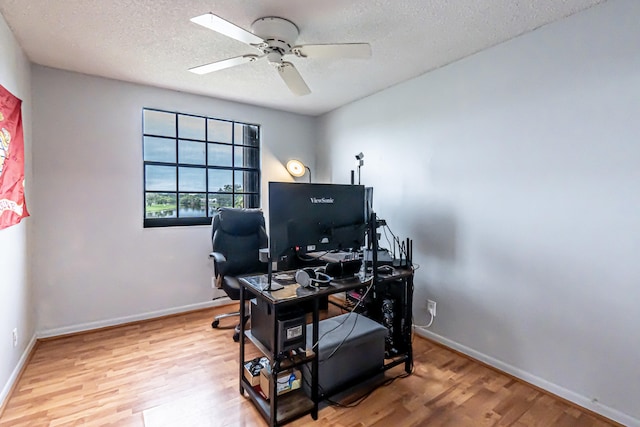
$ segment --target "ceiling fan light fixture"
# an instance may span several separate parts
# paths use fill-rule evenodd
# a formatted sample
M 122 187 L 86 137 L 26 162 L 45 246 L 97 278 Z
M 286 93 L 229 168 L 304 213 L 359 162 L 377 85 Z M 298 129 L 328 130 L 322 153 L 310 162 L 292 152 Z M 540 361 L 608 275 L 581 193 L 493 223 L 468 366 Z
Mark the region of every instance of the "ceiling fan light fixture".
M 280 66 L 282 63 L 282 55 L 280 52 L 276 51 L 272 51 L 268 53 L 267 52 L 266 57 L 268 62 L 272 65 L 276 66 Z

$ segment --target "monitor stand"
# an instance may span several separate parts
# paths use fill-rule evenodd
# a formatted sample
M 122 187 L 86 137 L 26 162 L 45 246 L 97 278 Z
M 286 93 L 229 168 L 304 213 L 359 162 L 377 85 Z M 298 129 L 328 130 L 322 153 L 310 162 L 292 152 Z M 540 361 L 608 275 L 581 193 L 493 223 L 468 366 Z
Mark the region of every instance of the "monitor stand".
M 260 248 L 259 251 L 259 258 L 260 262 L 267 262 L 268 266 L 267 285 L 263 287 L 262 285 L 260 288 L 263 291 L 276 291 L 284 288 L 285 287 L 277 283 L 272 282 L 273 270 L 273 264 L 272 259 L 269 248 Z
M 271 282 L 262 290 L 265 291 L 277 291 L 285 288 L 284 287 L 284 286 L 280 284 L 275 282 Z
M 279 284 L 280 283 L 273 282 L 272 278 L 273 276 L 273 265 L 271 257 L 269 255 L 268 264 L 268 274 L 267 283 L 268 281 L 267 287 L 262 290 L 271 291 L 276 291 L 284 288 L 285 287 Z

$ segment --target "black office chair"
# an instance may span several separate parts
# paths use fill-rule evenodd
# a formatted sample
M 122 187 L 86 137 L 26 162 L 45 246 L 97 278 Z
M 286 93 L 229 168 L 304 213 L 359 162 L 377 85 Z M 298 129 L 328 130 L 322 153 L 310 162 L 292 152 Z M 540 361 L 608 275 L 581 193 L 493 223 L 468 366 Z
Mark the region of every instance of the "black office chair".
M 214 262 L 214 271 L 216 283 L 220 285 L 231 300 L 240 300 L 240 286 L 238 280 L 239 276 L 266 272 L 267 264 L 259 261 L 259 249 L 268 247 L 268 237 L 266 233 L 264 216 L 260 209 L 220 208 L 212 221 L 212 247 L 213 251 L 210 255 Z M 239 316 L 239 311 L 216 316 L 212 324 L 213 329 L 219 327 L 221 319 L 233 316 Z M 237 325 L 233 337 L 234 341 L 238 342 L 240 325 Z M 239 320 L 246 323 L 247 318 Z

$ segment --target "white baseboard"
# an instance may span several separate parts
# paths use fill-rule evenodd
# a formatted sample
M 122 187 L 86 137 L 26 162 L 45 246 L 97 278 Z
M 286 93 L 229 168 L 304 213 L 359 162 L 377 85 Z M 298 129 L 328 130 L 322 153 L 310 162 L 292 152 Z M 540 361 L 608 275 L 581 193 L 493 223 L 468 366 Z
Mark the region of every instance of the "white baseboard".
M 36 332 L 32 337 L 7 382 L 4 386 L 0 394 L 0 409 L 4 405 L 5 401 L 9 396 L 10 392 L 34 348 L 36 343 L 39 338 L 48 338 L 63 335 L 81 332 L 138 321 L 146 320 L 169 315 L 201 309 L 226 305 L 232 302 L 229 298 L 225 297 L 211 301 L 145 313 L 141 314 L 94 322 Z
M 88 331 L 96 329 L 124 324 L 139 321 L 185 312 L 201 309 L 226 305 L 232 301 L 229 298 L 225 297 L 216 300 L 166 309 L 123 317 L 81 324 L 59 328 L 44 330 L 37 332 L 37 338 L 46 338 Z
M 34 334 L 26 347 L 19 360 L 17 364 L 0 393 L 0 409 L 4 406 L 6 399 L 8 398 L 12 388 L 18 379 L 19 376 L 28 360 L 31 353 L 32 352 L 37 341 L 37 336 Z
M 640 427 L 640 420 L 607 406 L 603 405 L 599 402 L 594 402 L 590 399 L 584 396 L 567 389 L 489 356 L 432 332 L 423 328 L 414 327 L 414 332 L 418 335 L 432 340 L 467 355 L 484 363 L 562 398 L 574 403 L 579 406 L 587 409 L 615 421 L 628 427 Z

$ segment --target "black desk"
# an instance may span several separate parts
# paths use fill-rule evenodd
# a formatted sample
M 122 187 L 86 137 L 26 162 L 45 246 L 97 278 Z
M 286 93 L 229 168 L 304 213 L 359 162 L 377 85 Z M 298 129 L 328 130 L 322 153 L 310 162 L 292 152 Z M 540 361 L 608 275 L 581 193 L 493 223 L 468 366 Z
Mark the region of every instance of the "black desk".
M 319 398 L 318 393 L 318 353 L 310 352 L 293 360 L 281 360 L 251 335 L 251 331 L 245 331 L 243 322 L 241 321 L 239 359 L 239 387 L 241 395 L 246 391 L 252 401 L 264 418 L 268 421 L 270 426 L 282 425 L 308 414 L 315 420 L 317 419 Z M 245 317 L 245 302 L 249 299 L 255 297 L 270 305 L 274 319 L 278 319 L 278 312 L 292 306 L 307 302 L 312 303 L 312 318 L 313 342 L 318 343 L 319 305 L 320 299 L 336 293 L 345 292 L 363 287 L 370 281 L 363 281 L 358 277 L 343 281 L 332 281 L 329 286 L 316 288 L 303 288 L 295 282 L 294 275 L 296 271 L 275 273 L 272 277 L 274 281 L 284 286 L 282 290 L 272 291 L 263 290 L 267 287 L 267 275 L 248 276 L 240 279 L 240 319 Z M 245 378 L 243 372 L 245 360 L 244 336 L 248 337 L 270 361 L 273 367 L 269 393 L 270 398 L 269 403 L 257 392 L 253 388 Z M 311 398 L 307 397 L 302 388 L 277 396 L 274 378 L 279 371 L 297 367 L 307 363 L 311 363 Z M 276 335 L 277 328 L 273 327 Z

